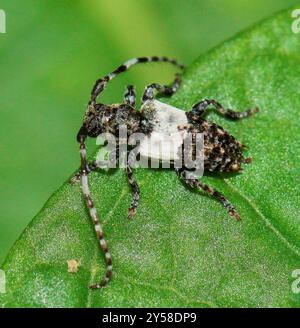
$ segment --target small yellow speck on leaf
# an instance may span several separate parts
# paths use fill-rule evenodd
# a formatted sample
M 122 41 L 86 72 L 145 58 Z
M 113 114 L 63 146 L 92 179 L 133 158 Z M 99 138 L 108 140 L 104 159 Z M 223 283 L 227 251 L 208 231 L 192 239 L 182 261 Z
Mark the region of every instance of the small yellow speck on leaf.
M 68 260 L 67 262 L 68 268 L 68 272 L 71 273 L 77 273 L 79 269 L 80 265 L 80 261 L 79 263 L 77 260 L 71 259 L 73 260 Z

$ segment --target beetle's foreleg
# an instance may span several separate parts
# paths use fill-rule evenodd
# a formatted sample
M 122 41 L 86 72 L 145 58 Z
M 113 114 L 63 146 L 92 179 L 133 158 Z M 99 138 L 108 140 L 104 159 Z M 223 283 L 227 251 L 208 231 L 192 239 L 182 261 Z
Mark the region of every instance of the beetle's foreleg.
M 93 160 L 95 161 L 87 162 L 86 165 L 86 173 L 87 175 L 91 173 L 93 171 L 97 171 L 104 168 L 106 163 L 101 160 Z M 110 163 L 115 163 L 115 167 L 116 167 L 119 159 L 119 148 L 117 147 L 113 152 L 112 150 L 109 154 L 109 157 Z M 70 179 L 70 183 L 73 184 L 80 182 L 81 177 L 82 175 L 82 171 L 80 170 Z
M 98 214 L 93 201 L 90 193 L 88 179 L 87 171 L 86 148 L 83 139 L 80 143 L 81 172 L 81 177 L 82 191 L 85 202 L 90 214 L 90 217 L 94 225 L 96 235 L 99 241 L 100 246 L 104 254 L 106 266 L 106 270 L 104 278 L 100 282 L 90 286 L 90 288 L 94 289 L 98 289 L 103 287 L 107 285 L 110 280 L 112 276 L 112 262 L 111 255 L 108 248 Z
M 87 162 L 86 167 L 86 173 L 87 175 L 91 173 L 92 171 L 96 171 L 99 169 L 103 168 L 102 164 L 103 163 L 96 160 L 95 160 L 91 162 Z M 80 170 L 70 179 L 70 183 L 73 184 L 80 182 L 82 174 L 82 171 Z

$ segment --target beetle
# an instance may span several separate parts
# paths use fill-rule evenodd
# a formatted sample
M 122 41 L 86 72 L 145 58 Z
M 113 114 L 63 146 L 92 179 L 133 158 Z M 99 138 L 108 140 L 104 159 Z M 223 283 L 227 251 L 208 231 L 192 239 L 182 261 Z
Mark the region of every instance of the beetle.
M 161 102 L 157 98 L 162 96 L 170 97 L 177 91 L 181 83 L 181 74 L 177 73 L 171 85 L 162 85 L 154 82 L 146 87 L 142 97 L 142 104 L 140 110 L 136 110 L 136 95 L 134 87 L 130 85 L 126 88 L 123 103 L 108 105 L 97 102 L 97 98 L 111 80 L 131 67 L 139 63 L 160 62 L 169 62 L 183 71 L 185 66 L 172 59 L 154 56 L 152 57 L 141 57 L 130 59 L 109 74 L 97 80 L 92 90 L 90 99 L 87 106 L 82 125 L 77 135 L 77 140 L 80 145 L 80 152 L 81 166 L 73 181 L 81 179 L 82 190 L 86 205 L 89 210 L 101 248 L 104 253 L 106 265 L 106 272 L 104 278 L 98 283 L 91 285 L 91 289 L 98 289 L 107 285 L 112 276 L 112 260 L 96 208 L 92 199 L 88 183 L 88 174 L 92 171 L 96 171 L 100 166 L 99 161 L 88 162 L 85 142 L 87 137 L 95 138 L 102 134 L 108 132 L 117 137 L 121 126 L 126 126 L 127 138 L 136 133 L 142 133 L 145 137 L 139 145 L 139 154 L 143 156 L 163 160 L 164 152 L 159 152 L 155 147 L 149 152 L 149 143 L 153 145 L 153 141 L 158 135 L 163 135 L 162 142 L 173 141 L 179 150 L 183 147 L 186 134 L 190 133 L 193 137 L 198 133 L 203 134 L 203 151 L 204 171 L 215 172 L 238 172 L 242 170 L 241 164 L 251 162 L 251 157 L 245 158 L 243 154 L 245 146 L 226 131 L 220 126 L 203 118 L 210 108 L 225 117 L 236 120 L 245 118 L 259 111 L 258 107 L 239 112 L 225 108 L 217 101 L 213 99 L 204 99 L 193 105 L 191 109 L 187 112 Z M 223 194 L 203 182 L 199 179 L 188 174 L 189 170 L 184 164 L 180 167 L 173 167 L 178 176 L 189 186 L 203 190 L 223 204 L 228 213 L 237 220 L 240 220 L 240 216 L 232 205 Z M 140 197 L 140 190 L 137 182 L 128 156 L 125 161 L 125 168 L 133 196 L 131 204 L 128 210 L 128 215 L 131 219 L 136 213 Z M 173 154 L 171 160 L 181 160 L 182 153 L 178 152 Z M 195 146 L 193 142 L 190 151 L 196 153 Z M 175 132 L 179 132 L 179 138 L 173 138 Z

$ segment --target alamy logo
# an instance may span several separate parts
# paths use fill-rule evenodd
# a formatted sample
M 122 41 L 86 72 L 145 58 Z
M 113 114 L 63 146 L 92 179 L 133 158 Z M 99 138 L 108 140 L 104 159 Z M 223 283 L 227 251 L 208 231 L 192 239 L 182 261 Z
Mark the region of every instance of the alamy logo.
M 292 32 L 296 34 L 300 32 L 300 9 L 296 9 L 291 13 L 291 17 L 295 19 L 292 24 L 291 26 Z
M 6 33 L 6 14 L 4 10 L 0 9 L 0 33 Z
M 117 137 L 110 133 L 103 133 L 99 134 L 96 140 L 97 145 L 101 146 L 95 162 L 98 168 L 114 168 L 118 167 L 125 168 L 130 163 L 131 168 L 160 168 L 170 168 L 171 166 L 177 169 L 184 168 L 183 172 L 187 179 L 194 179 L 202 176 L 204 171 L 204 138 L 203 133 L 192 133 L 184 131 L 171 132 L 167 133 L 153 131 L 150 136 L 140 133 L 133 133 L 128 137 L 127 125 L 119 125 Z
M 0 293 L 6 293 L 6 279 L 5 272 L 2 270 L 0 270 Z

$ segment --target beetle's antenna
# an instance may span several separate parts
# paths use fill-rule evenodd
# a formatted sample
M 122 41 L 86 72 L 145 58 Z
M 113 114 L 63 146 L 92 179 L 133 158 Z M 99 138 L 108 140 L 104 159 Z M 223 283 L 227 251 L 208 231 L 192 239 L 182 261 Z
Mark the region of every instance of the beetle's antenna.
M 161 57 L 154 56 L 150 57 L 139 57 L 131 59 L 127 61 L 112 72 L 102 78 L 101 78 L 96 81 L 91 93 L 91 98 L 90 102 L 92 103 L 96 101 L 96 99 L 99 95 L 104 89 L 109 81 L 123 72 L 127 71 L 129 68 L 135 65 L 140 63 L 159 62 L 167 62 L 172 64 L 178 67 L 183 70 L 186 67 L 182 64 L 178 63 L 175 59 L 171 59 L 166 57 Z
M 81 138 L 80 143 L 81 172 L 81 181 L 83 194 L 85 201 L 90 213 L 90 216 L 93 222 L 94 226 L 101 248 L 104 253 L 106 265 L 106 271 L 105 276 L 100 283 L 94 284 L 89 287 L 93 289 L 98 289 L 103 287 L 107 285 L 112 275 L 112 262 L 111 255 L 108 248 L 104 235 L 103 230 L 100 224 L 99 216 L 98 215 L 92 199 L 90 193 L 88 181 L 88 169 L 86 157 L 86 147 L 84 142 L 84 138 Z

